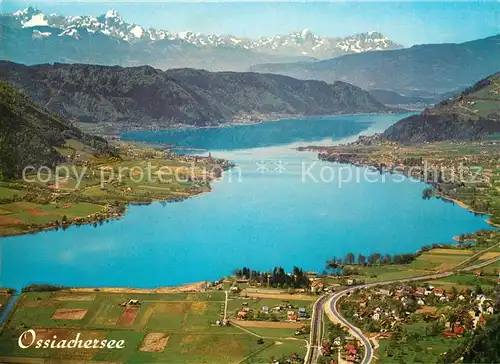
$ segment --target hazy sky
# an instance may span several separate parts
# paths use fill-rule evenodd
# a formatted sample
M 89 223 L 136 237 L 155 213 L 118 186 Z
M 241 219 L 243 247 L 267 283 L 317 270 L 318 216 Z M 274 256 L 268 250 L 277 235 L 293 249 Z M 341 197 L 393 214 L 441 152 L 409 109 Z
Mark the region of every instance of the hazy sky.
M 137 23 L 146 27 L 154 27 L 176 32 L 188 30 L 205 33 L 231 34 L 253 38 L 286 33 L 307 28 L 320 36 L 345 36 L 372 30 L 378 30 L 392 39 L 407 46 L 415 44 L 429 43 L 460 42 L 489 36 L 500 33 L 500 2 L 351 2 L 213 2 L 153 2 L 83 1 L 73 2 L 51 1 L 13 1 L 5 0 L 1 6 L 3 12 L 10 12 L 31 5 L 47 13 L 57 12 L 66 15 L 99 15 L 112 8 L 117 10 L 126 22 Z

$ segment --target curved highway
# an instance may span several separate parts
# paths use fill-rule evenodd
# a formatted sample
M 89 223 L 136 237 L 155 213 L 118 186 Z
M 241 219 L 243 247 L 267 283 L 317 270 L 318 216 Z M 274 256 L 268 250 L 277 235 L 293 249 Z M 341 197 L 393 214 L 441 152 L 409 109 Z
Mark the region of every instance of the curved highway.
M 369 340 L 362 332 L 361 330 L 347 321 L 338 310 L 338 304 L 339 300 L 349 293 L 355 290 L 398 283 L 425 280 L 432 280 L 446 277 L 455 274 L 455 271 L 451 270 L 433 274 L 402 279 L 374 282 L 350 287 L 331 294 L 322 296 L 315 302 L 311 324 L 310 343 L 305 359 L 306 364 L 312 363 L 315 364 L 321 354 L 320 352 L 322 336 L 321 332 L 322 328 L 322 321 L 325 301 L 327 301 L 333 314 L 349 331 L 352 335 L 362 342 L 365 348 L 364 353 L 364 357 L 360 364 L 369 364 L 373 359 L 373 349 Z M 500 256 L 478 264 L 458 270 L 460 272 L 469 271 L 482 268 L 488 265 L 500 261 Z M 473 258 L 480 254 L 478 253 L 457 265 L 454 269 L 463 265 L 468 262 Z

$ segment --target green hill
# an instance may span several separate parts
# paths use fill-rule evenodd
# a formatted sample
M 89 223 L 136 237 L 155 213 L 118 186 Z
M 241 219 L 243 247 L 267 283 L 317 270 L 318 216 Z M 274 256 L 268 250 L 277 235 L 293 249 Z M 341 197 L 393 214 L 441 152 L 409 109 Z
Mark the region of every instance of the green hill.
M 473 86 L 452 98 L 447 99 L 436 106 L 421 113 L 401 120 L 385 131 L 384 136 L 389 140 L 405 142 L 416 142 L 450 140 L 478 140 L 500 132 L 500 72 L 478 82 Z
M 50 168 L 63 159 L 63 156 L 55 149 L 62 146 L 68 140 L 77 140 L 92 148 L 96 154 L 102 153 L 106 154 L 112 152 L 107 143 L 104 139 L 87 135 L 67 121 L 41 106 L 33 102 L 13 87 L 0 81 L 0 113 L 1 117 L 0 128 L 0 181 L 20 177 L 24 168 L 28 166 L 38 167 L 44 165 Z

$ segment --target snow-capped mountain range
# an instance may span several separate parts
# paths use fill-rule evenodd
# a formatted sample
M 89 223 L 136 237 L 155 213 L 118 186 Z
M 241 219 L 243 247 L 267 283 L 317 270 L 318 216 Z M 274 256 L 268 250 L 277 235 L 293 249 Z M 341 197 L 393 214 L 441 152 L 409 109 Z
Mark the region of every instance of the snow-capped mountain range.
M 34 40 L 52 36 L 65 37 L 71 37 L 78 40 L 90 34 L 98 33 L 130 43 L 168 41 L 172 41 L 182 45 L 191 45 L 200 48 L 227 47 L 283 57 L 304 57 L 318 59 L 325 59 L 351 53 L 402 48 L 402 46 L 392 41 L 378 32 L 373 32 L 362 33 L 343 38 L 337 37 L 321 37 L 306 29 L 288 34 L 252 39 L 226 35 L 194 33 L 189 31 L 181 32 L 172 32 L 160 29 L 145 28 L 137 24 L 125 22 L 116 10 L 110 10 L 98 17 L 90 16 L 64 16 L 56 14 L 47 15 L 35 8 L 30 7 L 10 14 L 3 14 L 0 19 L 2 25 L 21 29 L 32 28 Z M 41 27 L 48 27 L 53 29 L 38 29 Z

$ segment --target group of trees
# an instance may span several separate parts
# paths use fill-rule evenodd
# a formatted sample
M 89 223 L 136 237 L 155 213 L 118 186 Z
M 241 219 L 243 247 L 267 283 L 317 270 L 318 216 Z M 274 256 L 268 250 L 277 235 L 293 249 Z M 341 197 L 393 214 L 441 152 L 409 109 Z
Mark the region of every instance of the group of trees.
M 428 187 L 424 189 L 422 193 L 422 199 L 427 200 L 429 200 L 432 196 L 433 198 L 434 193 L 434 189 L 432 187 Z
M 449 248 L 449 246 L 444 244 L 431 244 L 433 245 L 424 246 L 414 253 L 392 254 L 382 254 L 378 252 L 375 252 L 366 256 L 360 253 L 357 256 L 352 252 L 347 253 L 344 257 L 334 257 L 326 261 L 325 274 L 327 271 L 341 273 L 343 269 L 345 271 L 347 265 L 371 266 L 376 265 L 403 264 L 408 264 L 415 260 L 421 253 L 438 248 Z
M 57 291 L 65 289 L 69 288 L 68 287 L 55 285 L 45 284 L 32 284 L 22 288 L 22 293 L 31 292 L 48 292 Z
M 326 268 L 329 270 L 334 270 L 338 268 L 342 268 L 346 265 L 356 265 L 368 266 L 380 264 L 406 264 L 412 262 L 418 255 L 417 253 L 395 254 L 392 255 L 388 254 L 383 255 L 380 253 L 376 252 L 366 256 L 360 253 L 356 257 L 353 252 L 348 252 L 344 258 L 338 257 L 334 257 L 326 262 Z
M 248 280 L 272 287 L 289 288 L 287 287 L 296 288 L 308 288 L 310 283 L 308 276 L 301 268 L 294 266 L 291 273 L 286 273 L 282 267 L 274 267 L 272 271 L 268 272 L 253 270 L 247 267 L 235 270 L 234 274 L 238 278 L 248 279 Z

